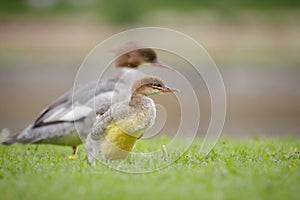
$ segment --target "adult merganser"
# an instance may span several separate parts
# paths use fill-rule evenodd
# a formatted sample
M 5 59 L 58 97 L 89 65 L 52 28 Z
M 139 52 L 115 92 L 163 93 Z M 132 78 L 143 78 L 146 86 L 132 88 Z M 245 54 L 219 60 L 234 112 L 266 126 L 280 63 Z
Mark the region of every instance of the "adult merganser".
M 104 79 L 92 81 L 79 87 L 75 91 L 71 90 L 66 93 L 53 102 L 41 112 L 35 120 L 20 133 L 7 138 L 2 144 L 9 145 L 15 143 L 27 143 L 50 144 L 72 146 L 74 155 L 76 152 L 76 147 L 81 144 L 91 130 L 94 120 L 92 117 L 93 109 L 95 105 L 105 111 L 110 105 L 111 99 L 115 89 L 116 84 L 121 85 L 120 80 L 121 77 L 130 70 L 135 71 L 141 64 L 148 63 L 155 66 L 164 68 L 173 69 L 158 62 L 156 53 L 153 49 L 144 47 L 133 42 L 129 42 L 121 47 L 117 52 L 119 56 L 115 61 L 116 71 L 115 75 Z M 73 107 L 72 95 L 74 99 L 81 99 Z M 132 87 L 125 80 L 123 86 L 128 88 Z M 79 131 L 83 137 L 79 137 L 78 132 Z

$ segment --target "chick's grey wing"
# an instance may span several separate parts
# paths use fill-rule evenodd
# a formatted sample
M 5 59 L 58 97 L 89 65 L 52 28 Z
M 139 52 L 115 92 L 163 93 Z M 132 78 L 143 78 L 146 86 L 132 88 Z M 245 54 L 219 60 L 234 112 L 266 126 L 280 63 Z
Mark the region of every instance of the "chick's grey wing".
M 98 115 L 94 124 L 93 125 L 92 130 L 90 134 L 91 139 L 94 140 L 100 140 L 104 134 L 107 127 L 113 120 L 113 118 L 111 114 L 111 109 L 108 109 L 104 114 L 100 115 Z M 100 108 L 99 110 L 101 110 Z

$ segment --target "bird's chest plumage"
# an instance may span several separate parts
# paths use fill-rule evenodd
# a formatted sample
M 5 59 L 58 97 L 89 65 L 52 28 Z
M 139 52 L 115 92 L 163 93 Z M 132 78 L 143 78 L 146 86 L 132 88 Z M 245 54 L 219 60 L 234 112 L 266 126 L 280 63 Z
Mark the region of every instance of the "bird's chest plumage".
M 122 159 L 126 158 L 134 146 L 138 138 L 142 136 L 142 135 L 145 130 L 153 125 L 155 119 L 156 111 L 154 103 L 151 101 L 150 104 L 144 105 L 141 107 L 137 107 L 129 108 L 129 112 L 121 117 L 112 122 L 106 127 L 102 141 L 100 146 L 100 150 L 102 154 L 107 159 L 111 160 Z
M 137 138 L 128 134 L 121 129 L 117 123 L 111 123 L 107 128 L 105 132 L 105 137 L 102 139 L 100 147 L 101 154 L 107 159 L 111 160 L 122 159 L 126 158 L 133 147 L 137 139 Z

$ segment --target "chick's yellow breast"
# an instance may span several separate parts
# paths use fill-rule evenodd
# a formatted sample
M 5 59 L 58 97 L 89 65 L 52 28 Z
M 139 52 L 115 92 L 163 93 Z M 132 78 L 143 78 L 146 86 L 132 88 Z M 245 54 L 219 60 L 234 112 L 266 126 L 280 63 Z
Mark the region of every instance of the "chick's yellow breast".
M 105 133 L 105 136 L 102 141 L 100 147 L 101 154 L 105 156 L 106 159 L 111 160 L 122 159 L 126 158 L 132 149 L 137 139 L 137 137 L 133 136 L 133 133 L 128 132 L 129 129 L 130 131 L 130 126 L 136 123 L 131 123 L 136 120 L 134 119 L 129 120 L 131 121 L 121 121 L 118 123 L 114 122 L 107 126 Z M 142 134 L 143 130 L 139 130 L 140 134 Z M 134 132 L 134 135 L 139 134 Z

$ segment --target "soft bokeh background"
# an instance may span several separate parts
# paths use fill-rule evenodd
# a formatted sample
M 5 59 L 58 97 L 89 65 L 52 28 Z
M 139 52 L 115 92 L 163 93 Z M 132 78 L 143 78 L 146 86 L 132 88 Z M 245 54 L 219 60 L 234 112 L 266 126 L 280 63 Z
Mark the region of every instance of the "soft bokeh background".
M 204 46 L 213 58 L 222 73 L 227 92 L 228 102 L 228 109 L 226 123 L 224 129 L 224 135 L 239 137 L 247 137 L 255 135 L 269 136 L 290 135 L 300 135 L 300 19 L 300 1 L 292 0 L 275 0 L 271 1 L 247 0 L 231 0 L 213 1 L 203 0 L 175 1 L 171 0 L 159 1 L 117 0 L 113 1 L 105 0 L 20 0 L 18 1 L 5 1 L 0 3 L 0 89 L 1 93 L 0 108 L 0 129 L 9 128 L 13 133 L 21 130 L 48 104 L 72 86 L 76 72 L 85 57 L 93 47 L 113 34 L 131 28 L 146 26 L 158 26 L 175 29 L 191 36 Z M 203 92 L 202 108 L 203 124 L 200 130 L 205 131 L 209 117 L 209 99 L 207 94 Z M 175 118 L 177 113 L 172 113 L 172 107 L 169 116 Z M 206 87 L 202 83 L 199 87 L 199 91 Z M 161 104 L 165 104 L 162 96 Z M 173 123 L 179 123 L 175 119 Z

